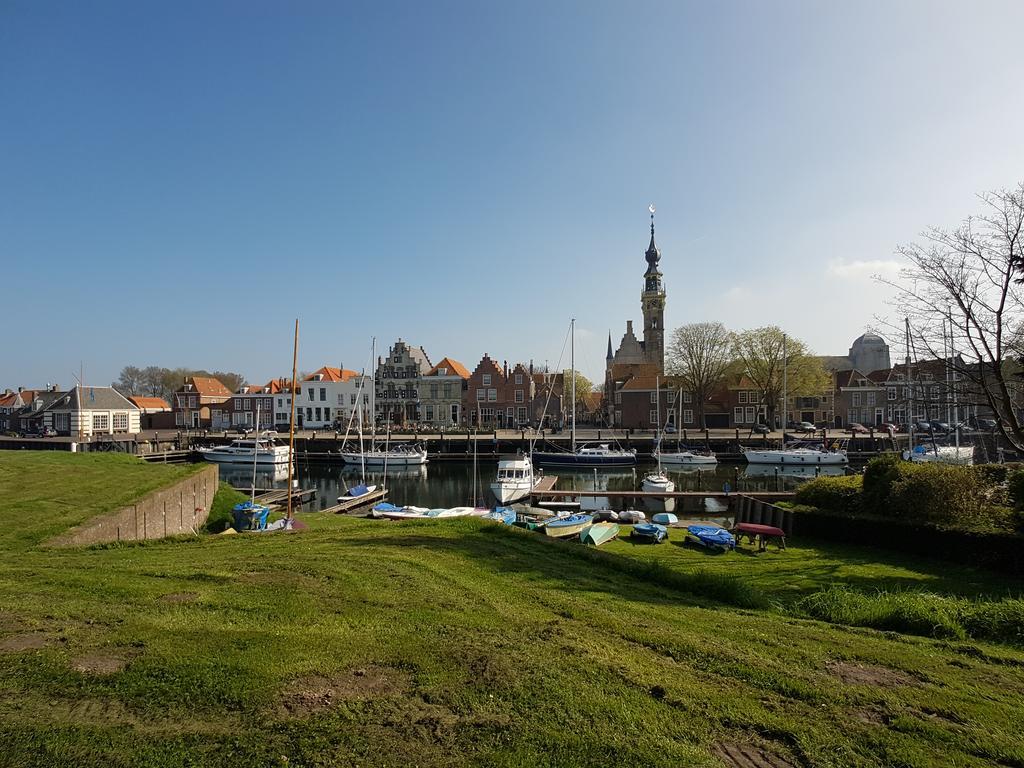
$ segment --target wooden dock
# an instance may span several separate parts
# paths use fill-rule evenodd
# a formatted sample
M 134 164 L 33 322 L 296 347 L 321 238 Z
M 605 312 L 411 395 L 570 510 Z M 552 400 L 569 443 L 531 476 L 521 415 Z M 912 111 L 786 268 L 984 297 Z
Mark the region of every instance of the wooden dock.
M 680 491 L 668 493 L 660 492 L 605 490 L 601 491 L 565 490 L 559 490 L 535 488 L 531 495 L 538 499 L 549 499 L 593 497 L 638 498 L 664 499 L 669 498 L 733 498 L 739 496 L 739 492 L 709 491 Z M 790 499 L 794 496 L 794 492 L 754 491 L 743 491 L 742 495 L 750 498 L 768 500 Z
M 543 493 L 550 491 L 552 491 L 559 478 L 553 475 L 544 475 L 536 483 L 533 490 L 534 493 L 540 492 Z
M 289 494 L 287 489 L 273 489 L 263 493 L 259 493 L 256 497 L 256 502 L 265 506 L 278 505 L 287 505 L 287 502 Z M 300 506 L 309 502 L 316 497 L 316 489 L 295 490 L 291 495 L 293 505 Z
M 337 503 L 320 511 L 338 514 L 348 514 L 362 510 L 381 502 L 385 500 L 387 495 L 386 489 L 378 489 L 358 497 L 345 498 Z

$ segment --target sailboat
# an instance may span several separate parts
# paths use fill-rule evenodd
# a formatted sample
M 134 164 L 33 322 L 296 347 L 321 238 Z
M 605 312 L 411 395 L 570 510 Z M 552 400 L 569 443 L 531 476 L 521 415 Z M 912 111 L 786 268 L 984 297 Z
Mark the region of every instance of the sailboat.
M 783 388 L 782 397 L 783 447 L 779 449 L 766 449 L 760 450 L 748 448 L 741 449 L 747 462 L 752 464 L 837 465 L 844 465 L 848 463 L 847 452 L 838 448 L 834 449 L 828 448 L 823 438 L 821 444 L 810 441 L 795 442 L 786 448 L 785 427 L 787 412 L 787 367 L 786 336 L 783 334 Z
M 356 498 L 367 495 L 376 490 L 377 486 L 366 483 L 366 476 L 365 463 L 361 453 L 360 474 L 360 483 L 348 489 L 347 493 L 337 498 L 339 503 L 347 499 Z M 363 440 L 362 409 L 362 388 L 365 381 L 365 375 L 361 379 L 359 388 L 357 389 L 358 417 L 357 426 L 360 446 L 361 448 Z
M 613 448 L 608 443 L 586 444 L 577 447 L 576 438 L 576 406 L 574 354 L 574 331 L 575 319 L 572 319 L 570 327 L 571 341 L 571 452 L 533 452 L 533 460 L 536 465 L 579 467 L 635 466 L 636 462 L 636 449 Z
M 685 467 L 717 465 L 717 456 L 711 450 L 701 451 L 680 446 L 677 433 L 676 451 L 663 451 L 663 435 L 657 442 L 655 452 L 660 464 Z M 681 392 L 677 391 L 676 403 L 678 404 Z
M 675 488 L 674 482 L 669 479 L 662 469 L 660 452 L 655 451 L 658 460 L 657 471 L 644 477 L 642 484 L 642 490 L 646 492 L 661 493 L 670 493 L 674 492 Z M 656 376 L 656 401 L 657 429 L 658 443 L 660 444 L 661 437 L 660 396 L 660 378 Z
M 418 444 L 412 445 L 408 444 L 386 445 L 382 448 L 376 444 L 375 394 L 376 384 L 371 391 L 370 413 L 371 423 L 371 440 L 369 449 L 365 450 L 361 441 L 358 450 L 342 450 L 342 460 L 347 463 L 359 464 L 363 466 L 382 466 L 403 467 L 425 465 L 428 460 L 427 450 L 423 446 Z M 374 336 L 371 347 L 371 364 L 376 358 Z

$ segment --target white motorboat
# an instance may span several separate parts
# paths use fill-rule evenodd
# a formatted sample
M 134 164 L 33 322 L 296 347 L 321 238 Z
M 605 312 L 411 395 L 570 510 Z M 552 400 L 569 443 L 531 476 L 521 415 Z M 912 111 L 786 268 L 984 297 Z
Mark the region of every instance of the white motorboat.
M 229 445 L 200 448 L 199 452 L 205 460 L 218 463 L 268 465 L 288 464 L 290 454 L 288 446 L 277 444 L 271 437 L 262 436 L 254 438 L 242 438 L 233 440 Z
M 496 479 L 490 486 L 492 492 L 500 505 L 507 504 L 529 496 L 535 485 L 535 479 L 532 462 L 529 456 L 518 455 L 511 458 L 503 458 L 499 460 Z
M 847 453 L 843 450 L 837 450 L 826 449 L 816 445 L 794 444 L 790 448 L 757 450 L 749 448 L 742 450 L 747 461 L 752 464 L 809 465 L 848 465 Z
M 962 465 L 973 465 L 974 455 L 974 446 L 939 446 L 917 445 L 910 451 L 904 452 L 904 458 L 916 463 L 938 463 Z

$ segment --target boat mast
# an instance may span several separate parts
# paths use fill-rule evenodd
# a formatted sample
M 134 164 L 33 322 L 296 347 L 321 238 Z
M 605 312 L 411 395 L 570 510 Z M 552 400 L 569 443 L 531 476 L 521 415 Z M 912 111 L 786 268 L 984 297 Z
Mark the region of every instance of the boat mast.
M 788 364 L 787 353 L 787 339 L 786 334 L 783 334 L 782 353 L 783 351 L 783 386 L 782 409 L 782 431 L 783 449 L 785 449 L 787 408 L 787 383 Z
M 371 451 L 375 450 L 375 432 L 376 428 L 375 407 L 376 371 L 375 337 L 372 337 L 371 348 L 371 362 L 372 374 L 374 378 L 373 386 L 371 389 L 370 409 L 371 429 Z
M 291 413 L 289 431 L 288 474 L 288 480 L 286 525 L 289 525 L 293 517 L 292 500 L 293 478 L 294 436 L 297 390 L 297 351 L 299 328 L 299 321 L 296 317 L 295 324 L 293 350 L 293 373 L 291 390 L 290 409 Z
M 656 448 L 657 458 L 658 474 L 662 475 L 661 456 L 661 441 L 662 437 L 661 433 L 660 410 L 660 377 L 656 374 L 656 421 L 657 443 L 657 450 Z
M 259 446 L 259 434 L 260 398 L 256 398 L 257 403 L 256 408 L 256 426 L 253 450 L 254 454 L 253 463 L 253 471 L 251 493 L 251 503 L 255 505 L 257 466 L 257 462 Z M 290 495 L 290 487 L 289 492 Z
M 915 422 L 913 405 L 915 400 L 913 399 L 914 391 L 911 373 L 911 344 L 909 318 L 905 318 L 905 343 L 906 347 L 905 360 L 906 375 L 908 398 L 907 430 L 908 432 L 908 451 L 912 456 L 914 444 L 914 434 Z
M 571 404 L 572 408 L 571 419 L 571 450 L 574 455 L 576 451 L 576 417 L 575 413 L 576 397 L 576 384 L 574 362 L 574 330 L 575 318 L 571 319 L 571 374 L 572 378 L 571 391 Z

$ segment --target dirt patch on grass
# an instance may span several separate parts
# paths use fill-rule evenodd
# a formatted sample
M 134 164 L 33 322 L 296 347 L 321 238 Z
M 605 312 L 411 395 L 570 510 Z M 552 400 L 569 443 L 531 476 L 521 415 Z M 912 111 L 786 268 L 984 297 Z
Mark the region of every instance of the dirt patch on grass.
M 194 592 L 178 592 L 166 594 L 158 598 L 158 602 L 166 604 L 177 604 L 194 602 L 199 599 L 199 594 Z
M 861 723 L 872 725 L 884 726 L 888 724 L 889 719 L 885 712 L 877 708 L 870 707 L 855 709 L 850 711 L 851 718 Z
M 282 691 L 278 708 L 280 714 L 299 717 L 327 710 L 337 703 L 348 701 L 361 701 L 382 698 L 407 692 L 409 685 L 409 676 L 394 669 L 372 665 L 366 667 L 354 669 L 332 676 L 309 676 L 294 681 Z
M 712 749 L 712 754 L 730 768 L 799 768 L 798 764 L 786 756 L 762 748 L 752 744 L 718 743 Z
M 85 674 L 100 676 L 113 674 L 122 671 L 131 660 L 131 655 L 124 652 L 97 650 L 79 656 L 71 662 L 71 667 L 74 671 Z
M 11 653 L 29 650 L 37 650 L 46 647 L 50 642 L 50 637 L 44 633 L 38 632 L 27 632 L 11 635 L 0 640 L 0 653 Z
M 832 674 L 840 678 L 844 683 L 852 685 L 871 685 L 883 687 L 918 685 L 919 681 L 908 674 L 891 668 L 840 660 L 833 660 L 826 663 L 825 667 Z

